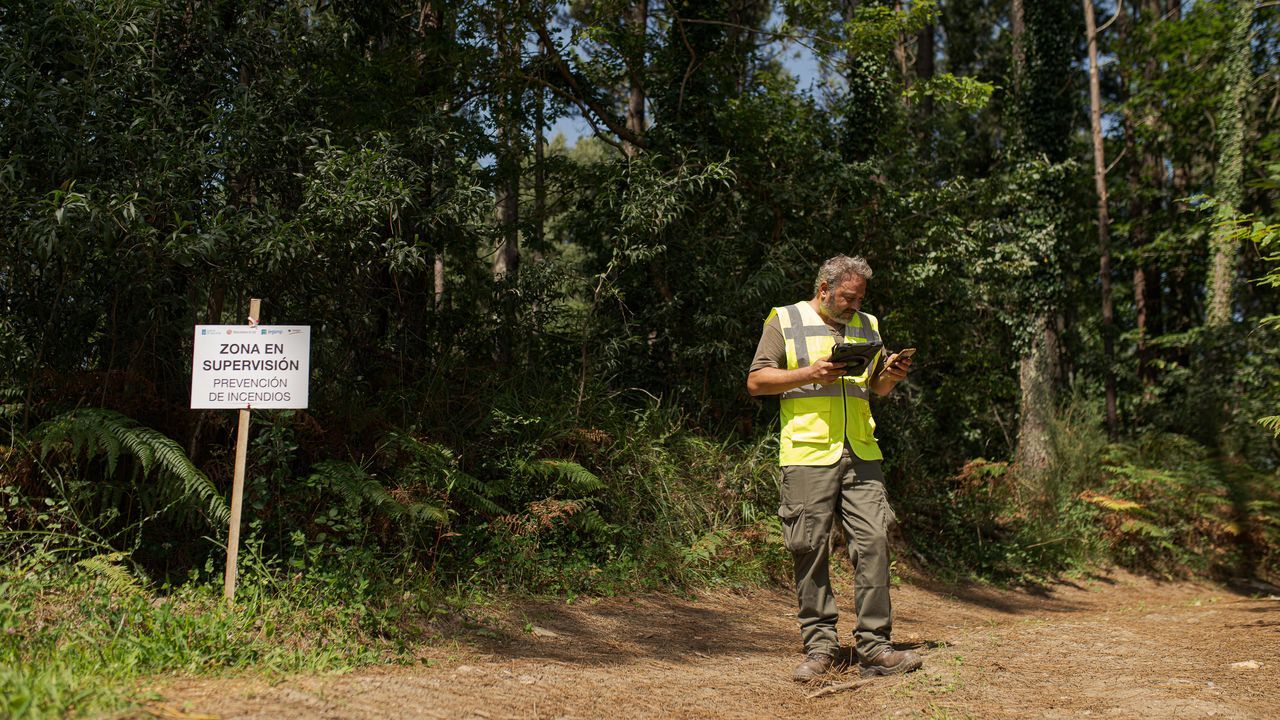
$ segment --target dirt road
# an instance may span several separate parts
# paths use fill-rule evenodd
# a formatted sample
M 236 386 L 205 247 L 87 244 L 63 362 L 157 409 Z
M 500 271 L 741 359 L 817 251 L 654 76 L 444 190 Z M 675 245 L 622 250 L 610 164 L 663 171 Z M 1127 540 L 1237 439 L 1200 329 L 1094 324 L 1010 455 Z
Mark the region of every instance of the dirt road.
M 1112 574 L 1032 592 L 946 585 L 910 578 L 895 590 L 895 642 L 916 646 L 925 656 L 925 668 L 905 677 L 878 679 L 858 687 L 840 689 L 859 678 L 853 669 L 812 687 L 791 682 L 790 669 L 801 659 L 791 597 L 782 590 L 705 594 L 691 600 L 654 596 L 521 605 L 487 619 L 487 627 L 424 648 L 422 666 L 367 669 L 343 676 L 301 676 L 270 683 L 257 678 L 161 681 L 162 702 L 151 706 L 152 714 L 171 717 L 274 718 L 760 718 L 1280 718 L 1280 598 L 1188 583 L 1164 584 L 1124 574 Z M 853 593 L 846 584 L 837 586 L 843 611 Z

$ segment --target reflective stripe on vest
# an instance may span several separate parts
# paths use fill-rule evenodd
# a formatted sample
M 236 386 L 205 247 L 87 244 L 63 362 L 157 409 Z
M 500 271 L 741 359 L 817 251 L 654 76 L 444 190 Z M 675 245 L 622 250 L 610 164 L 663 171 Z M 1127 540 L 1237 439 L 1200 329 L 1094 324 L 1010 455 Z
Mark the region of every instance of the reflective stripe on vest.
M 780 465 L 831 465 L 838 461 L 846 439 L 858 458 L 875 461 L 883 457 L 874 436 L 875 424 L 870 411 L 867 382 L 879 359 L 878 355 L 861 375 L 842 379 L 829 385 L 810 384 L 784 392 L 780 397 L 781 420 Z M 836 339 L 818 314 L 806 300 L 792 305 L 774 309 L 770 316 L 778 315 L 786 349 L 788 371 L 809 366 L 813 360 L 828 357 Z M 845 341 L 852 343 L 879 342 L 878 321 L 870 314 L 858 312 L 844 330 Z

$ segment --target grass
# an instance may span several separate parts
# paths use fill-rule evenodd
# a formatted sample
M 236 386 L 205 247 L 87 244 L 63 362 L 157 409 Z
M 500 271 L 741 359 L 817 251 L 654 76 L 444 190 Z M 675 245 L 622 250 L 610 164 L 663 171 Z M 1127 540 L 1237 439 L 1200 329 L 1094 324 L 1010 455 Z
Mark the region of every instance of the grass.
M 944 646 L 939 646 L 938 651 L 931 656 L 928 666 L 910 674 L 891 691 L 894 695 L 911 698 L 923 695 L 928 698 L 939 698 L 963 689 L 965 683 L 959 674 L 965 662 L 962 654 L 949 650 Z
M 396 659 L 395 644 L 370 632 L 366 610 L 352 609 L 335 597 L 317 597 L 314 586 L 298 585 L 283 593 L 266 594 L 250 586 L 238 595 L 237 605 L 228 607 L 214 583 L 190 583 L 167 595 L 149 590 L 117 573 L 107 575 L 90 565 L 62 566 L 29 562 L 0 571 L 0 714 L 12 718 L 46 718 L 97 715 L 150 699 L 144 681 L 154 674 L 209 675 L 251 670 L 256 673 L 325 672 L 346 670 L 359 665 Z

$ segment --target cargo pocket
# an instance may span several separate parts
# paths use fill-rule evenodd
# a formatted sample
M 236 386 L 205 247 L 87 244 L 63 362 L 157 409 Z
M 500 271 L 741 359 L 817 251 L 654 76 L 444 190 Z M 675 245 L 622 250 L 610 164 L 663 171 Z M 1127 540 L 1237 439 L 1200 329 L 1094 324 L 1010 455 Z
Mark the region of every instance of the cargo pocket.
M 887 497 L 887 493 L 882 489 L 880 495 L 881 519 L 882 525 L 886 533 L 898 526 L 898 519 Z
M 793 553 L 801 554 L 811 552 L 814 548 L 811 527 L 812 523 L 806 521 L 805 507 L 803 503 L 784 503 L 780 505 L 778 513 L 781 519 L 783 539 L 785 547 Z
M 856 400 L 851 403 L 853 411 L 848 419 L 847 430 L 852 439 L 862 442 L 875 442 L 875 422 L 870 411 L 870 407 L 866 400 Z

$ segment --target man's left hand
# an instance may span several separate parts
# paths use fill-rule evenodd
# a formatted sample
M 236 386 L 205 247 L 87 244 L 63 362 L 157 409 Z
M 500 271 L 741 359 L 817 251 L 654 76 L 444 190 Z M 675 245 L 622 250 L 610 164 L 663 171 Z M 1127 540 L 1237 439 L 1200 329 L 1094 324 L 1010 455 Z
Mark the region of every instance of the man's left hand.
M 895 353 L 888 358 L 884 368 L 880 373 L 881 378 L 889 380 L 896 383 L 905 379 L 909 373 L 913 362 L 911 357 L 899 359 L 899 353 Z

